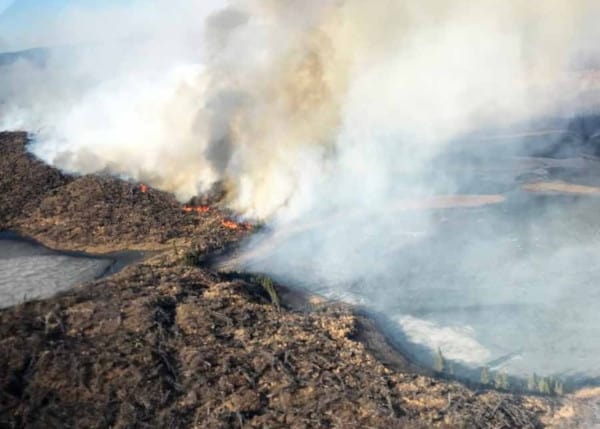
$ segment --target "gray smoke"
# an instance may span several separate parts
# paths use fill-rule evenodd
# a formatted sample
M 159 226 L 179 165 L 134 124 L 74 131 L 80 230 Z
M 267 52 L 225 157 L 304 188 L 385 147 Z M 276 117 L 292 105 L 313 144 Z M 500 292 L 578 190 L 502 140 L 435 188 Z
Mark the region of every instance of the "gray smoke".
M 523 183 L 551 181 L 586 170 L 597 170 L 597 160 L 552 160 L 537 156 L 560 152 L 572 117 L 595 112 L 597 80 L 590 67 L 597 57 L 596 2 L 584 0 L 550 0 L 536 5 L 515 0 L 401 2 L 388 0 L 231 1 L 206 7 L 202 2 L 153 0 L 146 6 L 116 7 L 102 13 L 81 11 L 64 19 L 89 41 L 85 46 L 53 48 L 40 64 L 22 59 L 4 66 L 0 78 L 0 125 L 36 131 L 35 153 L 52 164 L 76 173 L 107 171 L 175 192 L 183 200 L 222 182 L 227 189 L 227 204 L 247 216 L 266 220 L 270 231 L 249 243 L 238 263 L 330 296 L 351 300 L 383 313 L 409 343 L 427 350 L 442 348 L 447 357 L 475 366 L 493 364 L 520 373 L 531 371 L 568 374 L 597 371 L 592 354 L 580 343 L 596 321 L 593 312 L 564 313 L 585 305 L 577 288 L 593 285 L 597 226 L 586 214 L 595 209 L 595 201 L 547 203 L 518 190 Z M 112 41 L 85 30 L 125 22 L 126 32 L 117 25 Z M 577 361 L 547 351 L 553 345 L 580 353 Z M 595 176 L 586 175 L 586 184 L 600 184 Z

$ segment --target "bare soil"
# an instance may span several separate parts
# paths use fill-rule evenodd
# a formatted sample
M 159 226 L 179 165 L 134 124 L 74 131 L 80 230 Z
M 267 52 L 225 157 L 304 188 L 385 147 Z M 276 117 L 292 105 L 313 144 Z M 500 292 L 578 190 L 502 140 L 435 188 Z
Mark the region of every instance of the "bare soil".
M 386 342 L 373 324 L 345 305 L 328 303 L 276 285 L 280 306 L 276 305 L 263 284 L 254 276 L 220 273 L 198 264 L 204 257 L 235 244 L 250 232 L 250 228 L 229 229 L 223 223 L 235 217 L 214 203 L 209 211 L 186 213 L 172 195 L 109 177 L 97 176 L 71 177 L 41 163 L 26 152 L 27 136 L 23 133 L 0 133 L 0 229 L 12 229 L 54 248 L 98 252 L 138 249 L 160 251 L 153 257 L 108 278 L 84 285 L 50 299 L 26 303 L 0 311 L 0 427 L 17 428 L 431 428 L 537 428 L 549 424 L 569 425 L 575 397 L 560 400 L 471 390 L 459 383 L 436 379 L 420 372 Z

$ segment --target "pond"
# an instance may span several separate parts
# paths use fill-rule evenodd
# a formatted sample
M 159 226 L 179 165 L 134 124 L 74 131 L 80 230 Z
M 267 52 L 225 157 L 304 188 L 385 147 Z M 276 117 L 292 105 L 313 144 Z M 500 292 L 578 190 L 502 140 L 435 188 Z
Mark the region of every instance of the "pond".
M 80 284 L 111 274 L 119 270 L 129 263 L 141 257 L 140 253 L 133 252 L 104 256 L 93 256 L 75 252 L 60 252 L 51 250 L 32 241 L 19 236 L 13 233 L 0 232 L 0 308 L 8 307 L 28 300 L 47 298 Z

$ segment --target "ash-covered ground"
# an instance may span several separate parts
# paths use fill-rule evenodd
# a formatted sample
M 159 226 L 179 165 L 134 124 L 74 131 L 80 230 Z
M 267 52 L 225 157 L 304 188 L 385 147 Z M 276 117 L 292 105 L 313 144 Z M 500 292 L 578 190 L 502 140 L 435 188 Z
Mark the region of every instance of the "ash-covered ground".
M 283 428 L 334 427 L 338 428 L 449 427 L 499 428 L 574 427 L 593 418 L 598 392 L 587 391 L 562 399 L 501 394 L 484 388 L 472 390 L 458 383 L 439 380 L 421 373 L 390 346 L 371 322 L 344 305 L 335 305 L 276 286 L 277 299 L 265 280 L 247 275 L 225 274 L 197 266 L 208 255 L 238 242 L 249 234 L 249 227 L 231 229 L 232 215 L 212 205 L 208 211 L 188 212 L 170 195 L 108 177 L 68 177 L 28 156 L 25 133 L 4 133 L 0 135 L 0 191 L 1 229 L 11 229 L 54 248 L 96 252 L 136 249 L 161 251 L 152 258 L 131 266 L 116 275 L 74 288 L 49 299 L 29 302 L 0 311 L 0 427 L 72 427 Z

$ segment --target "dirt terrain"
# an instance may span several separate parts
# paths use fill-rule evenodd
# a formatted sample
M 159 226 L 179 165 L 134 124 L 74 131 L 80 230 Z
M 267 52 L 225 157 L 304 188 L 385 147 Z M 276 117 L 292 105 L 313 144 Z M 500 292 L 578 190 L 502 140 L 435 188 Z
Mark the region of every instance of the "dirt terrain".
M 209 200 L 185 210 L 173 196 L 144 186 L 102 176 L 69 177 L 45 165 L 26 153 L 27 136 L 23 133 L 0 133 L 0 230 L 13 230 L 33 238 L 50 247 L 97 253 L 129 249 L 156 250 L 154 257 L 110 276 L 46 300 L 26 303 L 0 312 L 0 428 L 234 428 L 503 428 L 582 427 L 580 416 L 592 415 L 598 391 L 564 398 L 530 397 L 467 388 L 459 383 L 436 379 L 419 371 L 390 347 L 370 322 L 346 306 L 303 296 L 258 276 L 219 273 L 201 264 L 206 256 L 235 244 L 253 230 L 250 226 L 236 223 L 233 215 Z
M 172 195 L 149 188 L 142 184 L 134 184 L 106 176 L 89 176 L 77 177 L 67 176 L 25 154 L 26 133 L 0 133 L 0 230 L 15 230 L 33 238 L 51 248 L 102 253 L 126 250 L 161 250 L 178 245 L 189 245 L 193 239 L 195 247 L 206 253 L 225 247 L 248 233 L 247 228 L 230 229 L 224 225 L 233 215 L 214 207 L 202 213 L 186 210 Z M 209 201 L 200 201 L 208 205 Z

